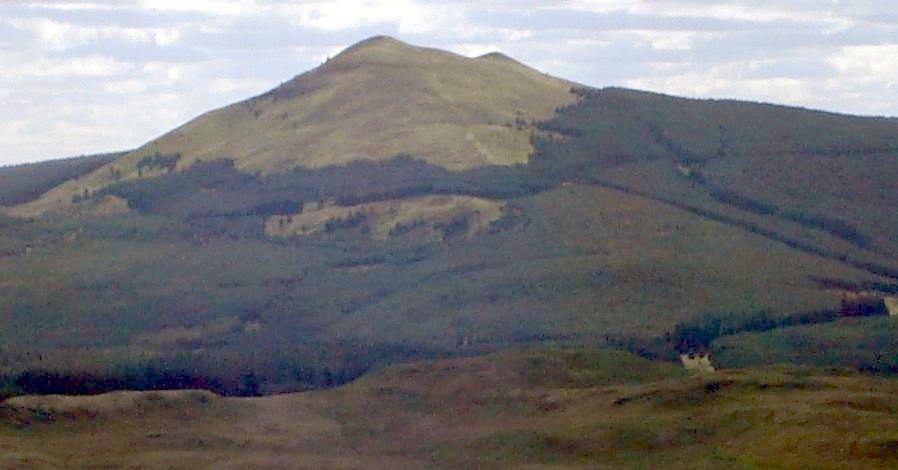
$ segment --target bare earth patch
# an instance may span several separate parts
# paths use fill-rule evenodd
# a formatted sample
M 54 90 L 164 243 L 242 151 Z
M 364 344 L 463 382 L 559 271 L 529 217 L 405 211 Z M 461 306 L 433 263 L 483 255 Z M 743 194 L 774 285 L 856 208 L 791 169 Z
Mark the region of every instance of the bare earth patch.
M 501 216 L 501 210 L 506 202 L 495 200 L 466 196 L 440 196 L 431 195 L 427 196 L 375 202 L 350 206 L 327 205 L 320 208 L 305 210 L 300 214 L 272 216 L 266 222 L 266 233 L 271 236 L 285 237 L 306 235 L 327 230 L 329 222 L 335 226 L 350 224 L 350 220 L 358 219 L 353 224 L 367 226 L 372 237 L 382 239 L 403 230 L 424 230 L 427 238 L 440 239 L 451 224 L 460 224 L 459 232 L 469 236 L 481 232 Z

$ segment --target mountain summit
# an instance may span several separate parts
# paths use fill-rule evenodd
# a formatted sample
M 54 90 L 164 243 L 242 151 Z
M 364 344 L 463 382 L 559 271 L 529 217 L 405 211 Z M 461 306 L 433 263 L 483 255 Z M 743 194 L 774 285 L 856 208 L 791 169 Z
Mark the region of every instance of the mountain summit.
M 78 181 L 64 184 L 23 210 L 38 213 L 65 203 L 84 191 L 94 191 L 118 181 L 145 176 L 138 167 L 141 161 L 151 155 L 181 155 L 176 167 L 182 170 L 198 160 L 233 158 L 236 168 L 252 172 L 271 173 L 299 166 L 312 168 L 364 159 L 381 160 L 406 153 L 447 169 L 460 170 L 486 165 L 506 165 L 526 162 L 531 151 L 530 123 L 551 118 L 556 108 L 576 101 L 569 82 L 553 78 L 496 53 L 472 59 L 444 51 L 413 46 L 389 37 L 377 36 L 355 44 L 320 66 L 262 95 L 202 115 Z

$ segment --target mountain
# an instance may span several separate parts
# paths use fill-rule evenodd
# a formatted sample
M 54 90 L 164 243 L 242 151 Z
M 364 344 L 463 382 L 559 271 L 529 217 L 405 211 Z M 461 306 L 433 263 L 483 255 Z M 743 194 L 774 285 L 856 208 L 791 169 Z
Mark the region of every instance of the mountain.
M 677 362 L 679 353 L 711 352 L 717 366 L 759 367 L 784 360 L 819 367 L 845 367 L 888 375 L 898 371 L 898 347 L 889 339 L 895 323 L 886 314 L 898 291 L 898 120 L 851 116 L 760 103 L 688 99 L 619 88 L 591 88 L 546 76 L 498 53 L 470 59 L 389 39 L 373 38 L 350 48 L 319 67 L 263 95 L 208 113 L 132 152 L 64 173 L 69 179 L 40 195 L 54 171 L 26 173 L 0 222 L 0 354 L 0 393 L 95 393 L 114 389 L 205 388 L 226 394 L 264 394 L 337 386 L 375 369 L 405 361 L 481 355 L 523 345 L 622 349 L 665 364 Z
M 529 140 L 533 122 L 551 118 L 556 108 L 572 103 L 571 83 L 545 75 L 497 53 L 473 59 L 438 50 L 415 47 L 389 37 L 375 37 L 354 45 L 312 71 L 305 73 L 262 95 L 207 113 L 84 177 L 57 188 L 21 210 L 21 214 L 33 214 L 68 204 L 72 196 L 99 189 L 114 182 L 158 174 L 165 168 L 141 171 L 140 162 L 155 155 L 179 155 L 172 169 L 185 169 L 199 160 L 230 158 L 242 171 L 269 173 L 297 167 L 314 168 L 362 159 L 383 160 L 399 154 L 412 154 L 425 161 L 448 169 L 465 169 L 488 165 L 507 165 L 526 162 L 532 150 Z

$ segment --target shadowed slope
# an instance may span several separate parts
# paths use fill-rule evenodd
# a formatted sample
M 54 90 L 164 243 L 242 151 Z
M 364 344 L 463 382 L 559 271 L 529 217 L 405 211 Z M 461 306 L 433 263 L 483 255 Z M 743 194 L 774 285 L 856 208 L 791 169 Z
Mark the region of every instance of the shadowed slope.
M 12 206 L 25 203 L 37 198 L 47 191 L 71 179 L 76 179 L 122 156 L 123 152 L 97 155 L 76 157 L 37 163 L 31 163 L 4 167 L 0 167 L 0 206 Z

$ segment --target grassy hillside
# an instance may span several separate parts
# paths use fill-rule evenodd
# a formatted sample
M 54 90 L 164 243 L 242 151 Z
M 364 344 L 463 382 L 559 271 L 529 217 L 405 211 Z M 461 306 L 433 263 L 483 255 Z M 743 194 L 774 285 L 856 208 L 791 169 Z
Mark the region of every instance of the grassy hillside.
M 298 167 L 314 168 L 362 159 L 383 160 L 399 154 L 412 154 L 442 168 L 461 169 L 526 162 L 532 150 L 529 139 L 535 121 L 551 118 L 556 108 L 575 101 L 570 83 L 544 75 L 519 63 L 494 56 L 467 58 L 443 51 L 414 47 L 391 38 L 376 37 L 355 45 L 317 68 L 298 77 L 263 95 L 205 114 L 83 178 L 58 187 L 38 201 L 18 209 L 18 214 L 31 215 L 70 204 L 71 197 L 121 181 L 159 173 L 139 171 L 140 161 L 153 155 L 180 155 L 176 168 L 185 169 L 199 160 L 232 158 L 237 168 L 249 172 L 271 173 Z
M 263 391 L 326 385 L 318 376 L 326 369 L 350 379 L 377 363 L 430 354 L 453 355 L 493 350 L 509 343 L 545 341 L 603 343 L 606 336 L 659 335 L 706 310 L 749 314 L 765 308 L 777 314 L 838 307 L 838 298 L 808 279 L 813 275 L 861 281 L 871 277 L 865 272 L 649 199 L 605 188 L 570 185 L 532 197 L 510 200 L 488 230 L 466 238 L 447 238 L 437 245 L 410 232 L 377 241 L 355 227 L 290 239 L 269 239 L 263 231 L 264 216 L 176 218 L 150 214 L 23 222 L 3 235 L 10 254 L 0 265 L 0 294 L 9 301 L 0 306 L 0 316 L 16 335 L 4 335 L 0 344 L 8 373 L 15 375 L 27 369 L 110 375 L 151 366 L 169 371 L 185 367 L 222 383 L 222 391 L 235 391 L 245 373 L 255 372 Z M 27 256 L 21 250 L 27 242 L 34 246 Z M 316 378 L 303 375 L 305 370 L 315 370 Z
M 511 350 L 484 357 L 408 364 L 380 371 L 350 385 L 329 391 L 258 398 L 223 398 L 200 391 L 120 393 L 90 397 L 23 397 L 0 404 L 0 464 L 33 468 L 131 466 L 152 468 L 241 467 L 347 468 L 511 468 L 538 466 L 573 468 L 644 468 L 662 465 L 669 468 L 892 468 L 896 463 L 895 381 L 807 368 L 743 370 L 705 375 L 685 375 L 680 369 L 609 351 L 541 349 Z

